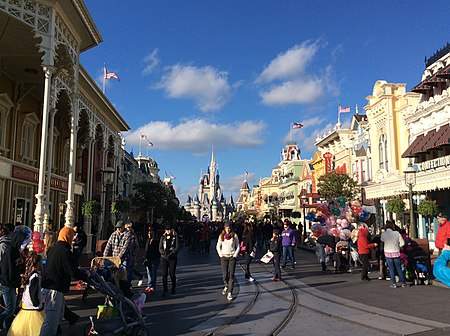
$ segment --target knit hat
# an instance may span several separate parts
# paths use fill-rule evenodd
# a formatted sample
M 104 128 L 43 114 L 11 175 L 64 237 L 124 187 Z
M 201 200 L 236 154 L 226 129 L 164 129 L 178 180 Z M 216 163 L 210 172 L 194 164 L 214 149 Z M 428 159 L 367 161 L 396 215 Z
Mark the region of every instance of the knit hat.
M 63 241 L 68 243 L 69 245 L 72 244 L 73 239 L 75 235 L 75 231 L 71 227 L 65 226 L 60 231 L 58 237 L 58 241 Z

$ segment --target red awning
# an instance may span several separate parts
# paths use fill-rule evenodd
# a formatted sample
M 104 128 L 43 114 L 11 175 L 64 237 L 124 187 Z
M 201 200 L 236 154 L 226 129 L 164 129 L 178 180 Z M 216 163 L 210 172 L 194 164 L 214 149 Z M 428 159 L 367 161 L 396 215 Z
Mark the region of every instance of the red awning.
M 427 151 L 436 147 L 435 144 L 439 136 L 440 132 L 441 131 L 431 131 L 433 132 L 429 132 L 426 137 L 427 137 L 427 141 L 423 144 L 421 151 L 422 152 L 427 152 Z
M 445 67 L 437 72 L 436 75 L 437 77 L 450 79 L 450 64 Z
M 450 145 L 450 125 L 446 125 L 446 126 L 441 127 L 438 132 L 439 134 L 435 142 L 435 147 L 437 147 L 445 145 Z
M 446 79 L 441 77 L 439 77 L 438 78 L 437 73 L 429 78 L 425 79 L 422 83 L 427 86 L 438 86 L 440 82 L 441 83 L 445 83 L 446 81 Z
M 430 90 L 432 90 L 432 86 L 424 84 L 425 83 L 421 82 L 413 88 L 412 87 L 411 92 L 423 93 L 427 93 Z
M 408 147 L 406 151 L 402 154 L 402 158 L 412 157 L 416 156 L 415 151 L 415 149 L 420 142 L 424 139 L 424 135 L 420 135 L 416 137 L 416 138 Z

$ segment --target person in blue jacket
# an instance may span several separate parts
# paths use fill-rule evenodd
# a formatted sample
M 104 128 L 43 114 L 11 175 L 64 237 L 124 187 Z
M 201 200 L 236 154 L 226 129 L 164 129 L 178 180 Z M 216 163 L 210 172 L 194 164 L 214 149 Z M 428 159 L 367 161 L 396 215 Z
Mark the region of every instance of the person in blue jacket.
M 290 224 L 287 220 L 284 223 L 284 229 L 281 234 L 282 244 L 282 268 L 286 268 L 287 256 L 289 255 L 292 264 L 291 269 L 295 269 L 295 263 L 294 248 L 296 244 L 296 241 L 295 232 L 291 227 L 290 229 Z
M 445 244 L 442 250 L 442 252 L 436 260 L 435 260 L 433 268 L 433 273 L 436 278 L 441 282 L 450 287 L 450 268 L 447 267 L 447 264 L 450 260 L 450 246 L 446 244 Z

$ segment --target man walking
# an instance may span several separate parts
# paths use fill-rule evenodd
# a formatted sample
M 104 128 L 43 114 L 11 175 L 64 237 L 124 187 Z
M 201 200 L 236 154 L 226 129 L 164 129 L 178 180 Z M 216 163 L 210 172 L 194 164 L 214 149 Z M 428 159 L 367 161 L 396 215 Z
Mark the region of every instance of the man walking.
M 442 250 L 447 243 L 447 238 L 450 238 L 450 223 L 447 218 L 447 215 L 441 213 L 437 215 L 438 227 L 438 231 L 436 235 L 435 244 L 436 248 L 440 249 L 439 250 L 439 255 L 441 254 Z
M 286 267 L 287 257 L 288 253 L 292 264 L 291 269 L 294 269 L 295 267 L 294 246 L 295 248 L 296 240 L 295 233 L 290 226 L 288 221 L 284 221 L 284 229 L 281 234 L 282 242 L 282 252 L 283 256 L 282 265 L 281 267 L 284 268 Z
M 124 224 L 122 220 L 120 220 L 116 223 L 115 228 L 116 230 L 112 233 L 108 241 L 104 251 L 104 257 L 112 256 L 116 258 L 116 256 L 120 258 L 122 263 L 126 266 L 129 258 L 129 247 L 131 239 L 131 236 L 129 232 L 125 230 Z

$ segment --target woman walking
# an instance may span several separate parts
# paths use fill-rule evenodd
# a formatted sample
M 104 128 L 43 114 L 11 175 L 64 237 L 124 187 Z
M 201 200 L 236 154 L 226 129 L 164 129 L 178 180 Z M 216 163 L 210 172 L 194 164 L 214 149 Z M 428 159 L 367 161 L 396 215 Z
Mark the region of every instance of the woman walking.
M 253 281 L 253 277 L 252 279 L 250 271 L 250 266 L 251 262 L 255 256 L 255 238 L 253 230 L 252 225 L 251 223 L 246 223 L 243 233 L 241 246 L 243 246 L 244 247 L 241 252 L 245 258 L 245 266 L 246 264 L 245 273 L 245 278 L 251 281 Z
M 396 282 L 395 273 L 396 269 L 401 282 L 401 287 L 406 287 L 406 279 L 401 267 L 400 254 L 400 248 L 405 244 L 403 239 L 401 235 L 398 231 L 393 230 L 394 226 L 392 222 L 386 222 L 386 230 L 381 235 L 381 240 L 384 244 L 384 251 L 389 270 L 390 275 L 391 279 L 391 288 L 397 288 L 398 286 Z
M 147 286 L 145 290 L 149 292 L 154 292 L 156 288 L 157 275 L 157 271 L 160 263 L 160 259 L 161 255 L 159 251 L 159 241 L 156 236 L 156 232 L 151 228 L 148 233 L 148 237 L 145 248 L 145 254 L 146 258 L 145 263 L 147 274 Z
M 231 228 L 230 223 L 226 223 L 223 230 L 219 236 L 216 247 L 216 249 L 221 260 L 222 274 L 223 278 L 224 288 L 222 291 L 222 295 L 227 295 L 227 299 L 230 301 L 233 300 L 232 292 L 234 287 L 234 279 L 236 263 L 236 259 L 239 253 L 239 240 L 237 234 L 234 233 Z

